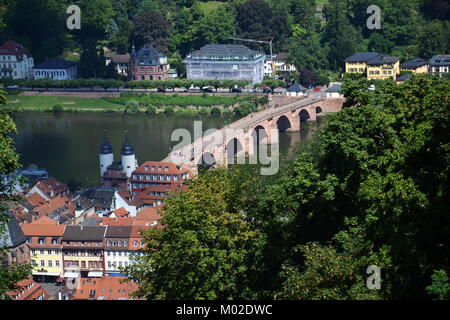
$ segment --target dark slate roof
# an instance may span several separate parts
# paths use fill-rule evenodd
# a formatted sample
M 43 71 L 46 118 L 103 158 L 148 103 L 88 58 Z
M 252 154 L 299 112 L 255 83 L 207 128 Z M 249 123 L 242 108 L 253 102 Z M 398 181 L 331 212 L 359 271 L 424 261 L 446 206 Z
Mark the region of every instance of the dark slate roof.
M 409 60 L 401 64 L 401 67 L 408 68 L 417 68 L 426 65 L 428 62 L 426 60 L 419 58 L 416 58 Z
M 149 44 L 146 44 L 145 46 L 131 56 L 141 59 L 153 59 L 162 58 L 166 56 L 162 53 L 162 52 L 157 49 L 156 49 Z
M 111 59 L 112 62 L 118 64 L 128 64 L 130 61 L 130 56 L 129 54 L 121 55 L 115 55 L 111 54 L 104 57 L 107 59 Z
M 108 238 L 129 238 L 131 234 L 133 226 L 108 226 L 105 237 Z
M 84 220 L 83 219 L 82 225 L 85 226 L 95 226 L 102 222 L 102 219 L 97 217 L 89 217 Z
M 298 83 L 295 83 L 293 84 L 285 90 L 288 92 L 305 92 L 307 89 Z
M 230 60 L 252 60 L 263 56 L 263 53 L 252 50 L 246 46 L 241 44 L 208 44 L 196 51 L 187 56 L 187 59 L 206 59 L 219 60 L 223 59 Z
M 104 135 L 103 142 L 101 146 L 100 147 L 100 154 L 109 154 L 113 153 L 112 145 L 109 142 L 109 140 L 105 131 Z
M 102 241 L 105 235 L 106 227 L 104 226 L 76 226 L 69 225 L 65 229 L 62 239 L 64 241 Z
M 398 79 L 395 80 L 400 81 L 404 81 L 410 78 L 411 76 L 411 74 L 410 73 L 406 73 L 402 75 L 396 78 Z
M 68 61 L 60 59 L 50 59 L 42 63 L 35 67 L 35 69 L 67 69 L 77 65 L 75 62 Z
M 121 155 L 133 155 L 135 153 L 134 150 L 134 149 L 129 142 L 128 137 L 127 135 L 126 137 L 123 146 L 122 145 Z
M 121 163 L 119 162 L 114 162 L 110 165 L 109 165 L 107 169 L 116 170 L 123 170 L 123 167 Z
M 100 187 L 96 188 L 92 188 L 85 191 L 81 194 L 81 196 L 86 198 L 95 202 L 95 204 L 110 205 L 113 199 L 116 189 L 111 187 Z
M 450 66 L 450 55 L 436 55 L 432 57 L 429 62 L 429 65 L 440 65 L 445 66 L 443 65 Z
M 336 92 L 340 92 L 341 88 L 341 85 L 339 84 L 335 84 L 325 90 L 325 92 L 331 92 L 329 93 Z
M 345 58 L 345 62 L 367 62 L 371 59 L 381 54 L 377 53 L 378 52 L 358 52 L 351 56 L 346 59 Z
M 382 55 L 381 54 L 377 56 L 376 56 L 369 60 L 367 62 L 368 65 L 377 65 L 386 64 L 390 64 L 394 63 L 400 59 L 398 57 Z
M 9 221 L 5 229 L 5 233 L 0 235 L 0 247 L 5 248 L 12 248 L 17 246 L 25 242 L 26 241 L 26 237 L 22 231 L 22 230 L 18 222 L 14 217 L 14 215 L 10 214 L 8 214 L 9 218 Z

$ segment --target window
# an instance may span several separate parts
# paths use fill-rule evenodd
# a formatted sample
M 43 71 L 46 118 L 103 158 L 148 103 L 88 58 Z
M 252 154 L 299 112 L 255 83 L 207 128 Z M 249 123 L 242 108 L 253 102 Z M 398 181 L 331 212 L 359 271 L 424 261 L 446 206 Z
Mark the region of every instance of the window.
M 40 252 L 41 256 L 42 255 L 44 254 L 44 250 L 41 249 Z
M 51 267 L 52 267 L 52 260 L 48 260 L 48 266 Z
M 48 255 L 51 255 L 53 253 L 51 252 L 53 251 L 49 250 L 47 251 Z
M 59 261 L 60 260 L 55 260 L 55 266 L 58 267 L 60 266 Z
M 122 246 L 122 241 L 118 241 L 118 246 L 122 247 L 120 246 Z
M 45 244 L 45 237 L 39 237 L 38 244 Z
M 43 267 L 45 266 L 45 261 L 43 260 L 40 261 L 40 266 Z
M 158 171 L 162 171 L 162 166 L 158 166 Z
M 152 166 L 151 169 L 151 171 L 155 171 L 155 166 Z
M 138 245 L 138 241 L 135 240 L 134 243 L 134 247 L 137 247 Z

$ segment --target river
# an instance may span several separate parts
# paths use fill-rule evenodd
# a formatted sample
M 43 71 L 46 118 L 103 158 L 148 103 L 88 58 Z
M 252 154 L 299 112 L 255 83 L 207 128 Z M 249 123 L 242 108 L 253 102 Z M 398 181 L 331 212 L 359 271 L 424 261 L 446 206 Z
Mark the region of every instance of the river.
M 176 129 L 185 128 L 193 134 L 195 120 L 200 120 L 200 117 L 164 116 L 154 116 L 146 115 L 130 116 L 114 113 L 35 113 L 19 113 L 14 116 L 18 131 L 14 138 L 21 163 L 25 168 L 30 164 L 35 164 L 39 167 L 47 169 L 50 175 L 66 183 L 70 182 L 85 186 L 91 186 L 100 184 L 98 152 L 103 139 L 103 130 L 106 129 L 115 154 L 115 160 L 120 161 L 120 151 L 125 135 L 125 131 L 128 131 L 129 140 L 135 150 L 138 164 L 151 160 L 158 161 L 166 157 L 172 147 L 179 142 L 170 142 L 171 133 Z M 320 117 L 317 123 L 309 123 L 299 132 L 280 133 L 280 152 L 292 159 L 295 155 L 294 150 L 301 143 L 310 139 L 321 122 Z M 208 117 L 202 117 L 202 124 L 203 130 L 214 128 L 218 129 L 237 119 L 231 119 Z

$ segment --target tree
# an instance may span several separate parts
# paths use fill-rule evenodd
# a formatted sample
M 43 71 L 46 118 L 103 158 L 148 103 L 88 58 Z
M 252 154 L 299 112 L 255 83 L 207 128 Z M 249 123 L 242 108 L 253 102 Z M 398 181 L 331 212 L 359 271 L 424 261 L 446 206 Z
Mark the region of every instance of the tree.
M 279 11 L 274 11 L 264 0 L 249 0 L 237 6 L 237 12 L 236 19 L 239 35 L 243 38 L 264 40 L 274 37 L 275 48 L 281 49 L 285 38 L 289 32 L 289 28 L 286 14 Z
M 168 22 L 164 16 L 158 11 L 153 10 L 149 10 L 136 17 L 135 21 L 135 25 L 134 36 L 136 40 L 136 44 L 140 47 L 147 43 L 151 44 L 154 47 L 164 52 L 168 51 L 170 32 L 170 27 Z
M 14 189 L 17 181 L 12 176 L 19 167 L 19 155 L 16 153 L 13 140 L 10 135 L 17 132 L 15 124 L 8 111 L 1 105 L 5 104 L 6 100 L 4 91 L 0 91 L 0 147 L 2 151 L 0 154 L 0 174 L 10 176 L 12 180 L 6 181 L 3 177 L 0 181 L 0 237 L 4 236 L 6 226 L 10 219 L 16 219 L 8 215 L 8 210 L 7 201 L 17 201 L 21 199 L 14 195 Z M 13 264 L 11 265 L 3 265 L 0 269 L 0 300 L 9 299 L 7 292 L 19 289 L 17 285 L 18 282 L 29 277 L 31 273 L 31 266 L 26 264 Z M 6 260 L 7 249 L 0 247 L 0 262 Z
M 131 280 L 138 282 L 139 288 L 135 295 L 153 299 L 236 299 L 245 298 L 253 270 L 250 265 L 258 249 L 258 233 L 253 227 L 246 212 L 247 205 L 251 203 L 253 185 L 241 177 L 249 178 L 249 175 L 232 170 L 219 169 L 212 172 L 203 173 L 196 179 L 190 182 L 186 190 L 173 195 L 166 200 L 161 222 L 165 228 L 154 228 L 144 232 L 146 246 L 145 256 L 137 259 L 137 264 L 131 265 L 127 270 Z
M 441 300 L 450 299 L 450 287 L 449 280 L 444 270 L 435 270 L 432 276 L 432 284 L 426 287 L 426 291 L 431 295 L 435 296 L 436 299 Z
M 56 57 L 62 54 L 66 41 L 65 33 L 66 27 L 65 13 L 66 9 L 61 1 L 53 0 L 17 0 L 14 6 L 8 11 L 7 18 L 7 25 L 9 36 L 27 47 L 31 52 L 36 62 L 40 62 L 46 59 Z
M 344 63 L 344 59 L 358 51 L 364 51 L 363 43 L 361 34 L 358 29 L 351 25 L 348 18 L 348 12 L 345 1 L 341 0 L 330 0 L 324 8 L 324 15 L 327 22 L 324 32 L 323 41 L 329 48 L 329 57 L 328 55 L 329 68 L 333 70 L 339 70 L 343 68 Z

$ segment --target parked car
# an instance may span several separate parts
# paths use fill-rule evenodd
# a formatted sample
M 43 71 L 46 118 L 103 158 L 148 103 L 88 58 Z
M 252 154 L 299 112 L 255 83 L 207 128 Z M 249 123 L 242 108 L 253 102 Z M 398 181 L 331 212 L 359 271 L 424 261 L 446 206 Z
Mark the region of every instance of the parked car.
M 17 85 L 10 85 L 5 88 L 9 89 L 17 89 L 20 87 Z
M 321 88 L 314 88 L 313 91 L 321 91 Z
M 202 92 L 207 93 L 213 93 L 214 91 L 212 87 L 203 87 L 202 90 Z
M 234 93 L 241 93 L 244 91 L 240 88 L 232 88 L 231 92 L 232 91 Z
M 271 88 L 267 87 L 266 87 L 264 88 L 263 89 L 263 93 L 273 93 L 273 90 Z
M 157 92 L 160 92 L 165 93 L 167 90 L 163 88 L 157 88 Z

